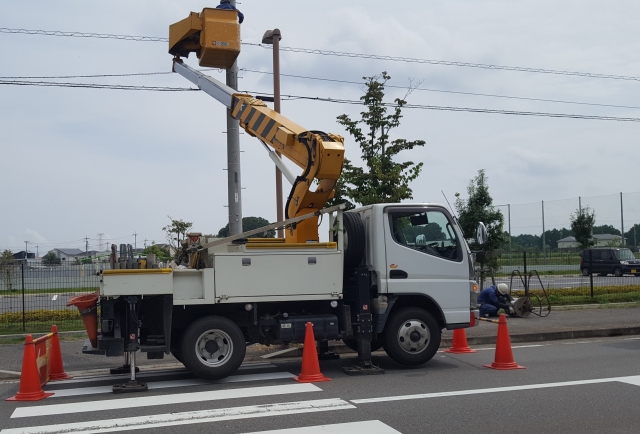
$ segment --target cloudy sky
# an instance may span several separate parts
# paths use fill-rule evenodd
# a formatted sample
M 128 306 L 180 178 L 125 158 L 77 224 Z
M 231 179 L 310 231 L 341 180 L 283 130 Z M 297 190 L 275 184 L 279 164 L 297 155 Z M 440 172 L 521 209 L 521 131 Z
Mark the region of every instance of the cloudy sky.
M 163 92 L 1 85 L 0 90 L 0 249 L 21 250 L 28 239 L 43 253 L 54 247 L 84 247 L 84 236 L 90 237 L 90 249 L 96 249 L 98 232 L 114 243 L 139 243 L 162 242 L 167 216 L 194 222 L 194 229 L 214 233 L 227 223 L 225 108 L 201 92 Z M 462 62 L 640 77 L 640 3 L 636 1 L 454 1 L 352 1 L 246 0 L 238 6 L 245 15 L 242 33 L 243 42 L 259 43 L 265 30 L 277 27 L 283 32 L 282 46 Z M 541 233 L 541 201 L 545 200 L 546 228 L 568 226 L 568 214 L 578 207 L 578 197 L 596 210 L 597 223 L 620 227 L 620 192 L 624 192 L 624 228 L 640 221 L 640 186 L 638 182 L 640 123 L 415 109 L 407 109 L 395 137 L 426 140 L 426 146 L 400 156 L 404 159 L 424 162 L 424 171 L 412 186 L 415 201 L 443 202 L 442 189 L 452 202 L 455 192 L 466 194 L 466 185 L 479 169 L 486 169 L 495 204 L 511 204 L 513 233 Z M 361 82 L 363 77 L 386 71 L 392 76 L 387 100 L 403 95 L 410 80 L 422 83 L 409 97 L 409 104 L 631 118 L 640 118 L 640 81 L 611 79 L 316 55 L 284 51 L 281 57 L 282 74 Z M 0 33 L 3 59 L 0 63 L 0 83 L 15 77 L 41 77 L 168 72 L 172 62 L 165 43 Z M 0 28 L 33 29 L 167 37 L 168 25 L 217 2 L 156 0 L 64 1 L 0 2 Z M 274 169 L 259 141 L 242 134 L 243 214 L 275 220 Z M 283 114 L 307 128 L 347 135 L 335 118 L 343 113 L 357 118 L 362 106 L 288 99 L 282 103 Z M 270 93 L 272 85 L 271 51 L 246 44 L 239 59 L 241 91 Z M 361 85 L 283 76 L 282 94 L 358 100 L 362 93 Z M 146 76 L 37 79 L 25 80 L 186 88 L 192 85 L 176 73 Z M 345 140 L 347 156 L 356 161 L 360 152 L 349 137 Z M 213 77 L 224 79 L 219 71 L 211 71 Z

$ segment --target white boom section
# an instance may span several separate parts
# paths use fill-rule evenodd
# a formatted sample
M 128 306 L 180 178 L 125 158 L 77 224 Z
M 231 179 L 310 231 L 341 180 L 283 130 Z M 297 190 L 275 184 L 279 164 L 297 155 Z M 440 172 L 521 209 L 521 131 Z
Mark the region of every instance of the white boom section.
M 173 71 L 181 75 L 199 87 L 203 91 L 224 105 L 229 109 L 231 108 L 233 94 L 238 93 L 237 91 L 232 88 L 213 78 L 206 75 L 201 72 L 194 69 L 185 64 L 180 59 L 174 59 L 173 66 Z

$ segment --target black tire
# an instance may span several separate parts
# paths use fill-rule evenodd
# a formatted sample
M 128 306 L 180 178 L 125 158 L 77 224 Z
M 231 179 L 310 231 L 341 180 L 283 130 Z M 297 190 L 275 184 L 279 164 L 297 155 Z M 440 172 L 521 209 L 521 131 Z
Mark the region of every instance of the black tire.
M 345 251 L 344 256 L 344 264 L 345 272 L 349 272 L 360 264 L 364 255 L 365 241 L 365 232 L 363 223 L 359 214 L 352 212 L 343 212 L 344 240 L 344 247 Z
M 357 341 L 354 339 L 343 339 L 343 342 L 348 348 L 357 353 L 358 352 Z M 373 352 L 378 350 L 382 348 L 382 344 L 377 340 L 372 340 L 371 343 L 371 351 Z
M 405 307 L 396 311 L 389 320 L 382 335 L 384 349 L 392 359 L 401 364 L 409 366 L 417 366 L 428 362 L 436 353 L 439 347 L 441 339 L 441 330 L 437 322 L 431 314 L 423 309 L 414 307 Z
M 175 348 L 171 348 L 171 353 L 174 358 L 179 362 L 184 364 L 179 350 Z
M 583 276 L 589 276 L 590 274 L 590 272 L 588 268 L 583 268 L 581 271 Z
M 208 316 L 199 319 L 192 323 L 186 330 L 182 338 L 179 353 L 182 359 L 182 363 L 195 375 L 203 379 L 214 380 L 225 378 L 235 372 L 244 360 L 246 349 L 246 339 L 241 329 L 232 321 L 226 318 L 218 316 Z
M 620 268 L 616 268 L 613 273 L 615 277 L 622 277 L 623 275 L 622 269 Z

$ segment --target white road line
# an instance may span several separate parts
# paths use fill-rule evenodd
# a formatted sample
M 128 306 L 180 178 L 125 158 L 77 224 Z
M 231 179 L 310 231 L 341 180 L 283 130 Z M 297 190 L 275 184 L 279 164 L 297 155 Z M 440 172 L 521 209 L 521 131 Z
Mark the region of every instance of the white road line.
M 292 378 L 294 375 L 288 372 L 276 372 L 272 373 L 250 374 L 232 376 L 216 381 L 209 381 L 201 379 L 190 379 L 154 382 L 149 382 L 148 385 L 149 390 L 180 387 L 208 385 L 243 382 L 254 381 L 261 381 L 279 379 Z M 112 385 L 101 386 L 54 390 L 50 390 L 55 393 L 51 398 L 87 395 L 107 393 L 112 393 Z
M 352 403 L 357 404 L 383 402 L 403 400 L 408 400 L 432 398 L 456 396 L 493 393 L 547 388 L 571 386 L 601 383 L 616 382 L 623 382 L 640 386 L 640 376 L 624 377 L 585 380 L 527 385 L 479 389 L 432 393 L 382 397 L 351 400 Z
M 38 416 L 55 415 L 112 410 L 127 408 L 146 407 L 164 405 L 171 405 L 187 403 L 253 397 L 321 391 L 319 387 L 309 383 L 297 383 L 297 384 L 243 388 L 216 391 L 196 392 L 155 396 L 141 396 L 130 398 L 113 399 L 98 401 L 78 402 L 74 403 L 45 405 L 30 407 L 17 407 L 10 418 L 20 418 Z
M 9 429 L 3 429 L 0 434 L 45 434 L 96 433 L 117 432 L 130 430 L 194 424 L 200 423 L 286 415 L 348 409 L 355 409 L 356 407 L 341 399 L 329 399 L 293 402 L 208 410 L 161 414 L 135 417 L 84 422 Z
M 103 380 L 121 379 L 125 379 L 129 378 L 130 374 L 102 374 L 78 377 L 67 380 L 56 381 L 50 384 L 69 384 Z M 155 377 L 167 374 L 185 374 L 190 372 L 184 367 L 183 368 L 165 369 L 151 370 L 138 373 L 135 377 Z M 238 371 L 272 368 L 276 368 L 276 365 L 269 363 L 255 363 L 239 366 Z
M 246 434 L 401 434 L 401 433 L 378 420 L 366 421 L 314 426 L 274 430 L 255 432 Z

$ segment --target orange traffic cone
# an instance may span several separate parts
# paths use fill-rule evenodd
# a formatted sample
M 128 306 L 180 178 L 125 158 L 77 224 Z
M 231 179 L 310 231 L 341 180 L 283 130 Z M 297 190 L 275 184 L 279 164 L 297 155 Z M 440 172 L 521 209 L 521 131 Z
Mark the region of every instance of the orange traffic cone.
M 57 326 L 53 324 L 51 331 L 53 335 L 51 338 L 51 346 L 49 358 L 50 370 L 50 381 L 62 380 L 67 379 L 73 378 L 67 374 L 64 370 L 62 357 L 59 339 Z
M 38 401 L 54 394 L 55 393 L 45 393 L 42 389 L 37 365 L 35 348 L 31 334 L 26 337 L 20 381 L 20 385 L 18 393 L 13 397 L 5 399 L 8 401 Z
M 466 333 L 464 329 L 455 329 L 453 333 L 452 345 L 450 349 L 443 352 L 458 354 L 469 353 L 474 353 L 478 350 L 474 350 L 469 347 L 467 342 Z
M 303 350 L 301 374 L 293 379 L 302 383 L 319 382 L 332 381 L 323 375 L 320 370 L 312 323 L 307 321 L 306 326 L 305 338 Z
M 518 365 L 514 360 L 509 336 L 506 318 L 505 314 L 501 314 L 499 319 L 494 362 L 489 365 L 482 365 L 486 367 L 499 370 L 524 369 L 527 367 Z
M 67 306 L 75 305 L 79 311 L 92 346 L 93 348 L 97 348 L 97 301 L 99 297 L 98 291 L 97 293 L 86 294 L 74 297 L 68 301 Z

